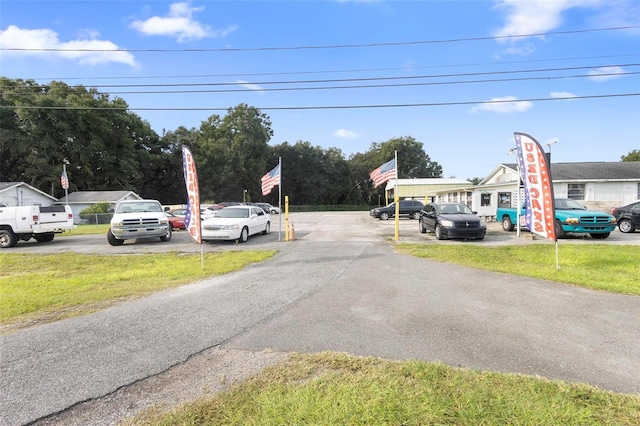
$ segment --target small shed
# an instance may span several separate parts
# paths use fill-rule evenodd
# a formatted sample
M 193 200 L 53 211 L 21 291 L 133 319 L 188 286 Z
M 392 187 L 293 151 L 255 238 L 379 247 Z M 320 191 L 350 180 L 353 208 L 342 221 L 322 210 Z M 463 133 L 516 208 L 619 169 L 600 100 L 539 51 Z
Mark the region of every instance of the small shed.
M 0 182 L 0 204 L 3 204 L 9 207 L 22 206 L 29 206 L 33 205 L 38 206 L 49 206 L 55 203 L 57 198 L 50 195 L 24 182 Z

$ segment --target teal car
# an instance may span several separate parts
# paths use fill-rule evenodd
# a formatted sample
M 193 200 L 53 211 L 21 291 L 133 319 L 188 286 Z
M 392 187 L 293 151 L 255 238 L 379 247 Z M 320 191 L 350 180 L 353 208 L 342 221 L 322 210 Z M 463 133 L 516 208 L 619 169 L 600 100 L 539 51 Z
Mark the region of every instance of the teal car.
M 560 238 L 569 233 L 588 233 L 593 239 L 605 239 L 615 230 L 617 223 L 616 218 L 612 215 L 601 211 L 589 210 L 575 200 L 566 198 L 557 198 L 554 200 L 556 224 L 555 229 L 557 238 Z M 502 222 L 502 228 L 506 231 L 512 231 L 517 223 L 516 217 L 517 215 L 515 208 L 499 208 L 497 212 L 497 218 Z M 525 209 L 522 208 L 520 214 L 525 216 Z

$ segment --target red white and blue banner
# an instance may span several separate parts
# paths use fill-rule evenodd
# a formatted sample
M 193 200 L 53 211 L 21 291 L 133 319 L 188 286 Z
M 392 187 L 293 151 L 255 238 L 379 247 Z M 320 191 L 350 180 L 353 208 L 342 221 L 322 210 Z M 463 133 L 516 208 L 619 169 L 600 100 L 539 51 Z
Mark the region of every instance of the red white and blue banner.
M 555 211 L 553 187 L 549 164 L 546 156 L 539 142 L 533 137 L 523 133 L 514 133 L 518 154 L 518 160 L 521 179 L 524 187 L 526 216 L 526 223 L 530 232 L 540 235 L 550 240 L 557 241 L 555 230 Z
M 183 161 L 184 176 L 187 194 L 187 205 L 185 217 L 185 221 L 186 229 L 196 242 L 201 243 L 201 215 L 200 210 L 199 187 L 195 162 L 192 154 L 189 148 L 183 145 L 182 147 Z
M 281 176 L 280 171 L 280 163 L 276 167 L 264 175 L 261 179 L 261 185 L 262 195 L 265 196 L 271 193 L 272 189 L 276 186 L 280 186 L 280 180 Z
M 396 164 L 396 160 L 395 158 L 374 169 L 370 174 L 370 178 L 373 182 L 375 188 L 388 181 L 389 180 L 397 178 Z

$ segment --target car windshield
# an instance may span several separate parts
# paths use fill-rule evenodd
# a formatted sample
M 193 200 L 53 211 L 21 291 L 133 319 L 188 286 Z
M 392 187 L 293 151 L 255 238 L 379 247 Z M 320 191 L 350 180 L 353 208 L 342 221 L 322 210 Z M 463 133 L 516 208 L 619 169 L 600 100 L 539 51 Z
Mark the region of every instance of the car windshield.
M 570 199 L 556 199 L 555 202 L 555 208 L 561 210 L 585 210 L 585 207 L 577 202 L 577 201 Z
M 220 210 L 217 216 L 219 218 L 249 218 L 249 209 L 241 208 L 226 207 Z
M 437 210 L 439 214 L 473 214 L 470 208 L 464 204 L 461 203 L 457 204 L 446 204 L 437 206 Z
M 162 209 L 159 203 L 153 202 L 137 202 L 131 203 L 120 204 L 117 209 L 116 213 L 149 212 L 162 212 Z

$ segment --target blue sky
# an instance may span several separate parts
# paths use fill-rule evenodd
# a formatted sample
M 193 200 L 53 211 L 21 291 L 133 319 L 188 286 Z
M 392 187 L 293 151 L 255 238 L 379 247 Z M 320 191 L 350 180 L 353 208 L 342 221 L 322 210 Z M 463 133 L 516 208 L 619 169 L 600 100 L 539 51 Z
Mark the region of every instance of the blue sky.
M 426 153 L 443 167 L 444 176 L 461 178 L 484 177 L 501 162 L 516 162 L 506 152 L 515 145 L 513 132 L 527 132 L 542 143 L 557 140 L 551 147 L 553 162 L 616 161 L 640 145 L 640 0 L 363 1 L 117 1 L 54 1 L 2 0 L 0 7 L 0 76 L 48 82 L 55 79 L 71 85 L 81 84 L 121 98 L 160 134 L 181 127 L 197 127 L 212 114 L 225 115 L 226 109 L 244 103 L 259 108 L 271 118 L 274 135 L 270 143 L 306 141 L 324 148 L 339 147 L 346 156 L 368 150 L 372 142 L 383 142 L 395 137 L 410 136 L 423 143 Z

